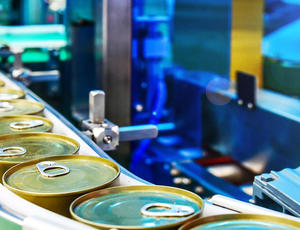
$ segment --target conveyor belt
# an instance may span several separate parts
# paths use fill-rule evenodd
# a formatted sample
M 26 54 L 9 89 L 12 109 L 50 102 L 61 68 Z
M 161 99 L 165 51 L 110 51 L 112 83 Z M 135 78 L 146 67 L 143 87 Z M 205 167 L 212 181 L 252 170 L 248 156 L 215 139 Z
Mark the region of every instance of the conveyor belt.
M 12 229 L 35 230 L 43 229 L 44 230 L 62 230 L 69 229 L 76 230 L 95 229 L 88 226 L 62 216 L 35 205 L 21 198 L 9 191 L 0 184 L 0 226 L 5 222 L 14 224 L 15 225 Z M 112 159 L 94 143 L 89 138 L 84 135 L 60 114 L 45 102 L 25 87 L 22 84 L 9 79 L 2 73 L 0 73 L 0 80 L 6 81 L 6 86 L 11 88 L 20 89 L 20 88 L 26 91 L 26 99 L 34 101 L 39 101 L 45 105 L 45 109 L 44 113 L 45 117 L 51 120 L 54 124 L 52 132 L 68 136 L 76 140 L 81 144 L 79 155 L 91 155 L 103 157 L 108 159 Z M 112 186 L 125 185 L 149 184 L 148 182 L 141 179 L 129 172 L 125 168 L 121 167 L 121 174 L 118 180 Z M 220 205 L 214 205 L 210 202 L 206 202 L 203 214 L 202 216 L 207 216 L 220 214 L 233 213 L 235 212 L 233 207 L 231 207 L 232 210 L 220 207 Z M 244 206 L 248 204 L 243 203 Z

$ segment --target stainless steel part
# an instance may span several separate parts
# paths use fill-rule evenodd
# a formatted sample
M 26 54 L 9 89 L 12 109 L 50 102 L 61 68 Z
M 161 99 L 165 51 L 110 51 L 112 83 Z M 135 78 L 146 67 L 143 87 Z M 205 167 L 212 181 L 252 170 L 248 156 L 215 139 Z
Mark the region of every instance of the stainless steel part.
M 119 137 L 120 141 L 132 141 L 146 139 L 156 138 L 158 135 L 158 129 L 156 125 L 137 125 L 135 126 L 119 127 Z
M 8 147 L 0 148 L 0 156 L 4 157 L 8 156 L 6 157 L 17 156 L 22 155 L 26 153 L 26 149 L 22 147 L 14 146 L 10 146 L 12 147 Z
M 42 161 L 44 162 L 37 163 L 36 166 L 41 175 L 45 177 L 53 177 L 62 176 L 67 174 L 71 171 L 70 170 L 69 168 L 65 166 L 52 161 Z M 53 173 L 49 173 L 46 171 L 50 169 L 61 169 L 64 171 L 60 171 Z
M 179 205 L 164 203 L 152 203 L 144 205 L 141 209 L 141 214 L 145 216 L 158 217 L 182 217 L 192 215 L 195 211 L 192 207 L 183 205 Z M 166 210 L 158 212 L 152 211 L 151 211 L 152 208 L 163 208 Z
M 118 145 L 119 145 L 119 141 L 131 141 L 157 137 L 158 133 L 158 128 L 154 125 L 143 125 L 124 127 L 119 127 L 113 123 L 105 119 L 105 93 L 100 90 L 91 90 L 89 96 L 89 120 L 84 120 L 82 123 L 82 129 L 87 130 L 86 134 L 94 140 L 102 149 L 106 151 L 115 150 Z
M 103 88 L 107 95 L 107 118 L 112 121 L 121 126 L 127 126 L 131 124 L 131 67 L 132 51 L 131 47 L 132 37 L 132 6 L 133 4 L 131 0 L 103 0 L 102 10 L 102 29 L 103 37 L 101 46 L 99 46 L 103 55 L 103 72 L 102 76 L 103 82 Z
M 91 90 L 89 96 L 89 118 L 91 122 L 98 124 L 104 123 L 105 115 L 105 95 L 104 91 L 100 90 Z
M 23 82 L 28 85 L 33 82 L 43 82 L 56 81 L 60 78 L 60 74 L 58 70 L 44 71 L 32 71 L 23 67 L 22 56 L 24 50 L 20 48 L 20 49 L 11 50 L 14 56 L 14 60 L 13 67 L 11 73 L 11 75 L 13 78 Z

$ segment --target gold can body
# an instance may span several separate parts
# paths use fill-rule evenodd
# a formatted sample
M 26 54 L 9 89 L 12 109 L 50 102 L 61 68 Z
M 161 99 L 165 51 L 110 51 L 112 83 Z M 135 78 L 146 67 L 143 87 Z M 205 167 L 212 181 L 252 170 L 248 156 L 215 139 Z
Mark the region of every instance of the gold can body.
M 204 202 L 199 196 L 191 192 L 182 189 L 166 186 L 144 185 L 137 185 L 133 186 L 121 186 L 109 188 L 89 193 L 74 200 L 70 207 L 70 212 L 73 218 L 79 221 L 90 225 L 99 229 L 129 229 L 133 230 L 152 229 L 177 229 L 181 225 L 200 216 L 204 207 Z M 178 210 L 183 208 L 187 210 L 187 215 L 178 215 Z M 153 210 L 149 207 L 158 208 L 155 212 L 148 213 L 149 210 Z M 163 210 L 160 214 L 158 210 Z M 170 209 L 173 213 L 169 213 Z
M 43 117 L 38 116 L 24 115 L 9 115 L 11 116 L 6 116 L 0 117 L 0 135 L 19 133 L 30 132 L 50 132 L 53 126 L 53 123 L 49 120 Z
M 0 81 L 0 87 L 4 87 L 5 86 L 5 82 L 1 80 Z
M 112 161 L 102 158 L 94 156 L 77 155 L 75 156 L 61 156 L 49 157 L 26 162 L 15 166 L 9 169 L 3 176 L 3 184 L 11 191 L 25 199 L 40 206 L 70 218 L 69 207 L 74 199 L 86 193 L 100 189 L 109 185 L 118 178 L 120 171 L 119 167 Z M 41 173 L 38 168 L 38 164 L 42 164 L 46 162 L 51 162 L 63 167 L 65 167 L 70 170 L 64 174 L 51 177 L 47 177 Z M 55 171 L 54 169 L 48 173 L 64 173 L 63 169 L 58 169 Z M 45 170 L 44 172 L 49 172 Z
M 0 174 L 1 179 L 6 170 L 15 165 L 21 163 L 31 160 L 35 159 L 42 158 L 49 156 L 66 155 L 71 155 L 76 154 L 79 150 L 79 143 L 71 138 L 56 134 L 52 133 L 19 133 L 21 134 L 16 134 L 0 135 Z M 13 156 L 4 156 L 5 152 L 5 148 L 8 152 L 17 152 L 22 150 L 22 147 L 26 152 L 23 154 Z
M 25 97 L 25 92 L 23 90 L 11 89 L 13 88 L 0 87 L 0 100 L 7 100 L 20 99 Z
M 194 220 L 183 225 L 179 230 L 191 230 L 212 229 L 210 230 L 219 229 L 230 230 L 231 228 L 238 229 L 268 229 L 293 230 L 300 229 L 300 222 L 280 217 L 264 215 L 254 214 L 227 214 L 221 215 L 211 216 Z
M 31 101 L 23 99 L 15 99 L 11 100 L 0 100 L 0 117 L 2 116 L 15 115 L 42 115 L 42 113 L 44 109 L 44 105 L 34 101 Z

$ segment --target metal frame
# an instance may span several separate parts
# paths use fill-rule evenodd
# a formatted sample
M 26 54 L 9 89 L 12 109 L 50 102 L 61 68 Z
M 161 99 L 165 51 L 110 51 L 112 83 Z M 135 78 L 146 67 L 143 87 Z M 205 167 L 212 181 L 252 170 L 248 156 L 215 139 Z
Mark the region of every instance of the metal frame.
M 132 6 L 131 0 L 103 0 L 103 88 L 107 96 L 107 104 L 106 108 L 107 114 L 107 118 L 113 122 L 121 126 L 126 126 L 130 125 L 131 117 L 131 42 L 132 38 L 131 34 L 132 18 L 131 12 Z

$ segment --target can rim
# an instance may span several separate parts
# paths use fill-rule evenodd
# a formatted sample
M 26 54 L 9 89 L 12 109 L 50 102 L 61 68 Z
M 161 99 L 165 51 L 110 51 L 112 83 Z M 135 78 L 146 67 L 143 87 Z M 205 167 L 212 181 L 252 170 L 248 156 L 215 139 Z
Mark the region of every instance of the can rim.
M 293 220 L 281 217 L 275 216 L 266 215 L 254 214 L 248 214 L 238 213 L 236 214 L 231 214 L 217 215 L 201 218 L 196 219 L 185 224 L 178 229 L 181 230 L 188 230 L 192 228 L 210 223 L 223 221 L 230 220 L 248 220 L 246 221 L 253 220 L 260 220 L 269 223 L 274 223 L 284 225 L 288 227 L 295 227 L 295 226 L 300 228 L 300 222 Z
M 20 99 L 25 97 L 25 91 L 23 90 L 10 88 L 8 87 L 0 87 L 0 93 L 12 93 L 17 94 L 18 97 L 14 99 Z
M 0 80 L 0 87 L 4 87 L 5 86 L 5 82 L 2 80 Z
M 40 107 L 40 109 L 36 111 L 32 112 L 33 111 L 29 111 L 23 114 L 19 114 L 22 115 L 26 115 L 37 114 L 41 112 L 45 109 L 45 106 L 42 104 L 36 101 L 34 101 L 23 99 L 12 99 L 8 100 L 0 100 L 0 102 L 4 102 L 17 103 L 22 103 L 33 104 L 39 107 Z M 7 115 L 2 115 L 5 116 Z
M 79 155 L 67 155 L 63 156 L 54 156 L 42 158 L 37 159 L 24 162 L 25 163 L 18 164 L 10 168 L 3 174 L 2 178 L 2 182 L 5 187 L 17 194 L 29 196 L 40 197 L 55 197 L 70 196 L 79 195 L 84 193 L 88 193 L 95 190 L 96 189 L 100 189 L 105 187 L 111 184 L 112 183 L 119 177 L 120 173 L 120 168 L 117 164 L 110 160 L 103 158 L 99 156 Z M 116 170 L 117 172 L 115 176 L 107 182 L 101 185 L 87 189 L 74 192 L 49 193 L 39 193 L 26 191 L 19 189 L 13 187 L 6 182 L 6 179 L 13 173 L 24 167 L 38 163 L 38 162 L 47 161 L 64 160 L 69 158 L 72 159 L 77 158 L 77 160 L 83 159 L 88 160 L 92 160 L 100 162 L 110 166 Z
M 71 204 L 69 208 L 69 211 L 73 219 L 79 221 L 97 228 L 114 229 L 129 229 L 133 230 L 152 229 L 159 229 L 175 227 L 180 225 L 186 222 L 194 219 L 201 215 L 203 211 L 204 207 L 204 202 L 202 198 L 196 194 L 186 190 L 174 187 L 169 186 L 153 185 L 133 185 L 129 186 L 117 186 L 95 191 L 85 194 L 75 199 Z M 200 210 L 190 216 L 185 218 L 180 221 L 170 224 L 163 225 L 154 227 L 136 226 L 121 226 L 117 225 L 101 224 L 91 221 L 85 219 L 77 215 L 74 210 L 78 205 L 87 200 L 97 197 L 101 196 L 120 192 L 141 191 L 151 191 L 164 192 L 173 194 L 181 196 L 185 198 L 198 204 L 200 208 Z
M 7 119 L 20 119 L 18 118 L 23 119 L 21 118 L 32 120 L 36 119 L 41 120 L 42 120 L 47 123 L 49 124 L 49 128 L 46 130 L 42 132 L 50 132 L 52 130 L 53 126 L 53 122 L 48 119 L 44 117 L 33 115 L 6 115 L 1 117 L 0 118 L 0 122 Z M 35 132 L 42 133 L 38 131 L 37 131 L 33 131 Z M 7 134 L 2 134 L 5 135 L 9 135 Z M 18 132 L 14 133 L 17 134 L 17 133 Z M 10 134 L 12 134 L 11 132 Z
M 0 135 L 0 141 L 4 139 L 8 139 L 20 138 L 28 136 L 48 136 L 55 137 L 59 139 L 66 140 L 74 145 L 76 149 L 71 153 L 69 154 L 75 154 L 79 151 L 80 147 L 80 146 L 79 142 L 74 139 L 60 134 L 43 132 L 23 132 L 25 133 L 20 133 L 8 134 Z M 28 162 L 33 160 L 25 161 L 26 162 L 20 161 L 7 161 L 0 159 L 0 164 L 5 164 L 14 165 Z M 2 118 L 1 116 L 0 119 Z M 35 160 L 34 158 L 33 161 Z

